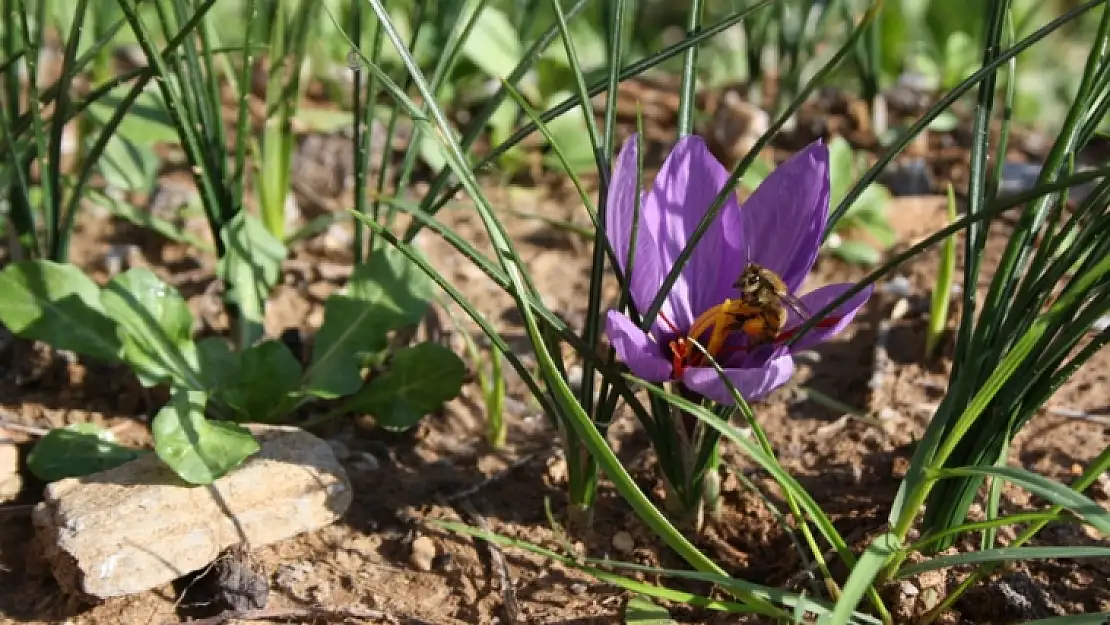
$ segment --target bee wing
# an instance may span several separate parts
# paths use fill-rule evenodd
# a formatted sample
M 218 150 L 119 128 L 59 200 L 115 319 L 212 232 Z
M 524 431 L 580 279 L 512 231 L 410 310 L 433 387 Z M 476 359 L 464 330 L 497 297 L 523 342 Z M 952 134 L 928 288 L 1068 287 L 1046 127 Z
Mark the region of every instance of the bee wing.
M 813 316 L 813 314 L 801 300 L 791 294 L 788 293 L 781 296 L 781 300 L 796 314 L 797 314 L 803 322 Z

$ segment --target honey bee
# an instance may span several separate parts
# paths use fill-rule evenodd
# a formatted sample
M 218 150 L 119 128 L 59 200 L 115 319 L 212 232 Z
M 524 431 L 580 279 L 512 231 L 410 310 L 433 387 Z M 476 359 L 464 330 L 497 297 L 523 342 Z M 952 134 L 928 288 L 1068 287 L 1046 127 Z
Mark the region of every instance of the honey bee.
M 749 346 L 756 346 L 773 341 L 780 336 L 788 321 L 789 310 L 793 310 L 803 321 L 812 315 L 802 302 L 789 293 L 788 287 L 775 272 L 752 262 L 748 262 L 733 286 L 741 292 L 740 300 L 752 313 L 736 315 L 734 323 L 748 336 Z

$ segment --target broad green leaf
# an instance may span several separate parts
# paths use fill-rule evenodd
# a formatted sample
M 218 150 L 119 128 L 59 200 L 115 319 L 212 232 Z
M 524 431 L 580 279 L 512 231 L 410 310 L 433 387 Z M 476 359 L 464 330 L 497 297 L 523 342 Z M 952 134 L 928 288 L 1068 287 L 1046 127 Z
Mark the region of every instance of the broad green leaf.
M 390 246 L 378 246 L 367 262 L 356 267 L 345 290 L 329 297 L 325 304 L 325 319 L 316 337 L 310 368 L 306 373 L 305 391 L 318 397 L 333 398 L 357 392 L 363 383 L 360 367 L 368 356 L 382 350 L 386 345 L 387 333 L 391 330 L 418 322 L 426 311 L 432 292 L 432 282 L 417 266 Z
M 229 341 L 221 336 L 211 336 L 205 338 L 197 343 L 198 377 L 203 389 L 208 392 L 210 396 L 230 387 L 238 377 L 239 365 L 239 356 L 233 352 Z
M 80 423 L 61 428 L 53 429 L 37 442 L 27 459 L 29 469 L 37 477 L 47 482 L 53 482 L 64 478 L 85 476 L 118 466 L 136 458 L 144 452 L 118 444 L 112 432 L 92 423 Z
M 138 226 L 154 231 L 170 240 L 192 246 L 204 252 L 215 253 L 214 248 L 209 244 L 166 220 L 158 218 L 146 210 L 142 210 L 124 200 L 118 200 L 105 195 L 94 190 L 89 193 L 89 198 L 97 204 L 107 209 L 114 215 L 125 219 Z
M 217 273 L 229 285 L 226 297 L 238 307 L 241 326 L 238 344 L 243 347 L 251 345 L 262 335 L 266 301 L 272 288 L 280 280 L 281 266 L 287 252 L 282 242 L 268 231 L 259 219 L 242 210 L 221 229 L 220 235 L 225 247 L 225 253 L 218 263 Z
M 447 159 L 443 152 L 443 146 L 435 139 L 436 138 L 425 132 L 420 133 L 419 152 L 420 157 L 429 168 L 436 170 L 443 168 L 447 163 Z
M 116 325 L 101 305 L 99 287 L 75 266 L 43 260 L 29 260 L 14 263 L 0 270 L 0 322 L 14 334 L 22 338 L 43 341 L 58 349 L 68 350 L 107 361 L 119 360 L 122 349 Z
M 268 340 L 250 347 L 240 355 L 236 374 L 223 388 L 218 397 L 235 411 L 237 420 L 255 422 L 275 422 L 284 417 L 295 399 L 290 399 L 290 393 L 297 390 L 302 373 L 300 364 L 284 343 L 276 340 Z
M 147 268 L 133 268 L 113 279 L 101 292 L 101 302 L 106 312 L 118 325 L 123 347 L 123 359 L 134 369 L 143 385 L 150 386 L 171 381 L 195 390 L 202 388 L 195 374 L 197 366 L 196 347 L 192 340 L 193 317 L 185 301 L 177 291 L 164 283 Z
M 115 134 L 108 142 L 97 164 L 109 185 L 128 191 L 149 191 L 156 176 L 158 165 L 158 157 L 148 144 L 138 144 L 129 140 L 123 134 Z
M 118 134 L 139 145 L 149 145 L 160 142 L 175 143 L 179 141 L 175 127 L 161 97 L 158 87 L 153 82 L 145 88 L 143 93 L 134 101 L 117 130 Z M 107 123 L 130 91 L 132 86 L 128 84 L 113 89 L 109 94 L 90 105 L 87 111 L 90 117 L 101 125 Z
M 152 430 L 155 442 L 155 451 L 161 460 L 187 482 L 199 485 L 209 484 L 225 474 L 261 448 L 248 430 L 236 424 L 205 419 L 204 412 L 207 396 L 202 392 L 178 389 L 172 397 L 170 402 L 159 411 L 152 423 Z
M 569 164 L 575 172 L 585 171 L 597 165 L 595 160 L 590 141 L 582 139 L 587 136 L 587 127 L 581 111 L 581 107 L 577 106 L 547 123 L 548 129 L 554 140 L 559 146 Z M 559 102 L 573 95 L 570 91 L 561 91 L 550 97 L 548 101 L 552 104 Z M 554 154 L 547 154 L 544 159 L 548 166 L 552 168 L 560 168 L 561 164 Z
M 875 579 L 890 557 L 900 549 L 900 542 L 895 534 L 889 532 L 878 536 L 871 542 L 852 568 L 848 579 L 845 583 L 841 595 L 829 620 L 830 625 L 843 625 L 851 622 L 857 605 L 868 591 L 873 587 Z
M 581 69 L 586 72 L 603 67 L 607 62 L 607 46 L 604 38 L 592 24 L 585 20 L 578 19 L 567 24 L 568 32 L 573 42 L 578 63 Z M 541 58 L 558 64 L 568 70 L 572 67 L 567 56 L 566 48 L 561 39 L 547 48 Z
M 351 112 L 340 109 L 329 109 L 313 107 L 304 107 L 298 109 L 292 123 L 297 127 L 298 131 L 329 134 L 351 126 Z
M 839 135 L 829 141 L 827 147 L 829 154 L 830 204 L 835 206 L 844 198 L 854 179 L 853 152 L 849 142 Z
M 427 414 L 459 394 L 466 371 L 465 365 L 457 355 L 447 348 L 435 343 L 423 343 L 397 351 L 390 363 L 388 371 L 376 376 L 344 406 L 350 411 L 369 412 L 379 425 L 388 429 L 401 430 L 413 427 Z
M 462 44 L 462 52 L 465 57 L 487 74 L 494 78 L 504 78 L 510 75 L 516 67 L 523 54 L 520 38 L 506 15 L 502 11 L 487 4 L 478 17 L 475 25 L 469 36 Z
M 676 621 L 670 618 L 669 612 L 664 608 L 655 604 L 645 596 L 637 595 L 629 598 L 624 611 L 624 624 L 629 625 L 677 625 Z
M 850 263 L 868 266 L 878 263 L 881 259 L 881 253 L 868 243 L 860 240 L 848 239 L 842 241 L 832 249 L 833 253 L 837 256 Z

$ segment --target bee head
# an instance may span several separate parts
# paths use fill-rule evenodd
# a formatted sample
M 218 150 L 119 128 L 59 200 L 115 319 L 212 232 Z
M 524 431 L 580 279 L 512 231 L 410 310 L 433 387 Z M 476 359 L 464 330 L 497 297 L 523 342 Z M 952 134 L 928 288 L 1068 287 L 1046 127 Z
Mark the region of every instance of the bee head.
M 754 295 L 761 289 L 764 283 L 764 278 L 759 267 L 749 262 L 745 267 L 739 278 L 733 286 L 746 295 Z

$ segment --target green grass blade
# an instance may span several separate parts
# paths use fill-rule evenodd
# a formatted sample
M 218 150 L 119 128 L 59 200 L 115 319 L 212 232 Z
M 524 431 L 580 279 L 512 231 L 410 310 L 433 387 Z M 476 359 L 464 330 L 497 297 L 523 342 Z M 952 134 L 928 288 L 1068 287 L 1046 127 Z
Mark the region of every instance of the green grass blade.
M 508 94 L 506 90 L 500 89 L 486 100 L 486 102 L 464 132 L 460 140 L 460 145 L 467 151 L 483 133 L 489 121 L 501 105 Z M 558 25 L 553 23 L 522 56 L 521 60 L 510 74 L 503 81 L 514 85 L 522 79 L 540 56 L 559 35 Z M 462 188 L 457 184 L 452 191 L 444 195 L 441 203 L 433 207 L 433 204 L 450 180 L 452 169 L 445 165 L 431 184 L 422 204 L 423 209 L 433 214 Z M 588 0 L 578 0 L 566 10 L 565 15 L 568 20 L 572 19 L 586 7 Z M 502 154 L 508 151 L 509 145 L 496 156 L 491 156 L 472 168 L 475 172 L 492 163 Z M 412 241 L 420 229 L 420 224 L 412 224 L 404 234 L 404 241 Z M 556 116 L 546 117 L 545 122 L 548 122 Z M 573 106 L 568 106 L 566 110 L 570 110 Z M 572 102 L 573 98 L 566 101 Z
M 1082 518 L 1104 535 L 1110 535 L 1110 512 L 1086 496 L 1067 486 L 1039 474 L 1017 467 L 991 467 L 968 467 L 933 470 L 928 474 L 931 479 L 945 479 L 975 476 L 986 477 L 993 476 L 1003 479 L 1012 484 L 1021 487 L 1053 504 L 1069 510 Z
M 607 559 L 585 558 L 578 560 L 539 546 L 453 521 L 434 520 L 433 524 L 457 533 L 487 541 L 503 547 L 517 548 L 558 562 L 566 566 L 589 572 L 606 569 L 622 570 L 677 579 L 706 582 L 718 585 L 734 593 L 749 593 L 773 603 L 793 608 L 799 605 L 804 611 L 819 615 L 831 614 L 833 606 L 826 602 L 799 594 L 738 579 L 708 573 L 685 570 L 660 568 Z M 877 625 L 882 622 L 870 615 L 855 613 L 849 622 L 872 625 Z
M 450 281 L 428 263 L 426 259 L 408 244 L 401 242 L 390 232 L 366 215 L 352 212 L 353 217 L 362 222 L 384 241 L 396 249 L 428 276 L 469 316 L 489 338 L 493 347 L 502 354 L 524 382 L 535 398 L 540 402 L 543 409 L 552 413 L 555 408 L 546 402 L 546 395 L 539 386 L 529 370 L 496 330 Z
M 1084 546 L 1052 546 L 1044 547 L 997 548 L 937 557 L 926 561 L 905 566 L 898 573 L 898 578 L 907 578 L 929 571 L 960 566 L 988 564 L 997 564 L 1016 561 L 1027 562 L 1035 560 L 1087 558 L 1110 558 L 1110 547 Z
M 916 243 L 903 252 L 895 255 L 882 265 L 863 278 L 820 310 L 814 312 L 812 316 L 799 324 L 798 331 L 783 344 L 789 345 L 796 341 L 813 327 L 819 319 L 823 318 L 867 287 L 892 272 L 902 264 L 966 227 L 969 223 L 982 221 L 1021 206 L 1028 202 L 1044 195 L 1110 175 L 1110 166 L 1079 173 L 1072 176 L 1038 186 L 1028 191 L 995 199 L 978 215 L 967 215 Z
M 912 544 L 906 551 L 911 552 L 922 552 L 938 541 L 963 534 L 972 532 L 990 530 L 1025 523 L 1042 522 L 1046 523 L 1055 522 L 1067 523 L 1075 521 L 1070 516 L 1066 516 L 1058 512 L 1027 512 L 993 518 L 983 521 L 966 523 L 955 527 L 946 529 Z
M 929 357 L 934 351 L 947 325 L 949 309 L 956 265 L 956 242 L 955 235 L 944 240 L 936 282 L 932 294 L 929 323 L 926 331 L 925 356 Z M 955 194 L 953 187 L 949 183 L 948 190 L 947 214 L 949 225 L 958 219 Z
M 947 110 L 962 96 L 1011 59 L 1095 7 L 1103 4 L 1106 0 L 1089 0 L 1083 4 L 1063 13 L 997 56 L 954 88 L 930 107 L 917 121 L 904 131 L 862 176 L 856 182 L 836 208 L 830 212 L 823 239 L 833 232 L 838 222 L 859 198 L 867 187 L 874 183 L 891 162 L 942 113 Z
M 760 2 L 735 13 L 700 32 L 624 68 L 620 74 L 620 79 L 625 80 L 639 75 L 680 54 L 689 48 L 709 39 L 742 22 L 748 17 L 762 9 L 772 5 L 781 0 L 761 0 Z M 534 125 L 528 124 L 519 129 L 471 167 L 471 171 L 480 171 L 484 169 L 537 130 Z M 578 105 L 577 96 L 572 96 L 546 110 L 542 116 L 543 121 L 547 123 L 571 110 Z M 454 184 L 446 191 L 439 195 L 439 199 L 427 206 L 426 211 L 433 215 L 462 189 L 461 184 Z M 607 86 L 607 79 L 602 79 L 589 86 L 588 93 L 591 97 L 603 92 Z M 418 234 L 419 228 L 414 227 L 405 232 L 405 240 L 410 240 Z
M 889 558 L 901 549 L 899 538 L 891 533 L 884 533 L 873 540 L 852 568 L 848 579 L 844 585 L 843 591 L 828 622 L 832 625 L 841 625 L 849 623 L 852 615 L 860 601 L 867 592 L 875 590 L 874 581 Z
M 682 137 L 691 134 L 693 127 L 693 116 L 695 105 L 695 94 L 697 78 L 697 65 L 699 46 L 694 44 L 683 53 L 683 58 L 677 126 L 678 137 Z M 703 8 L 702 0 L 691 0 L 688 11 L 687 30 L 688 35 L 697 32 L 701 27 Z

